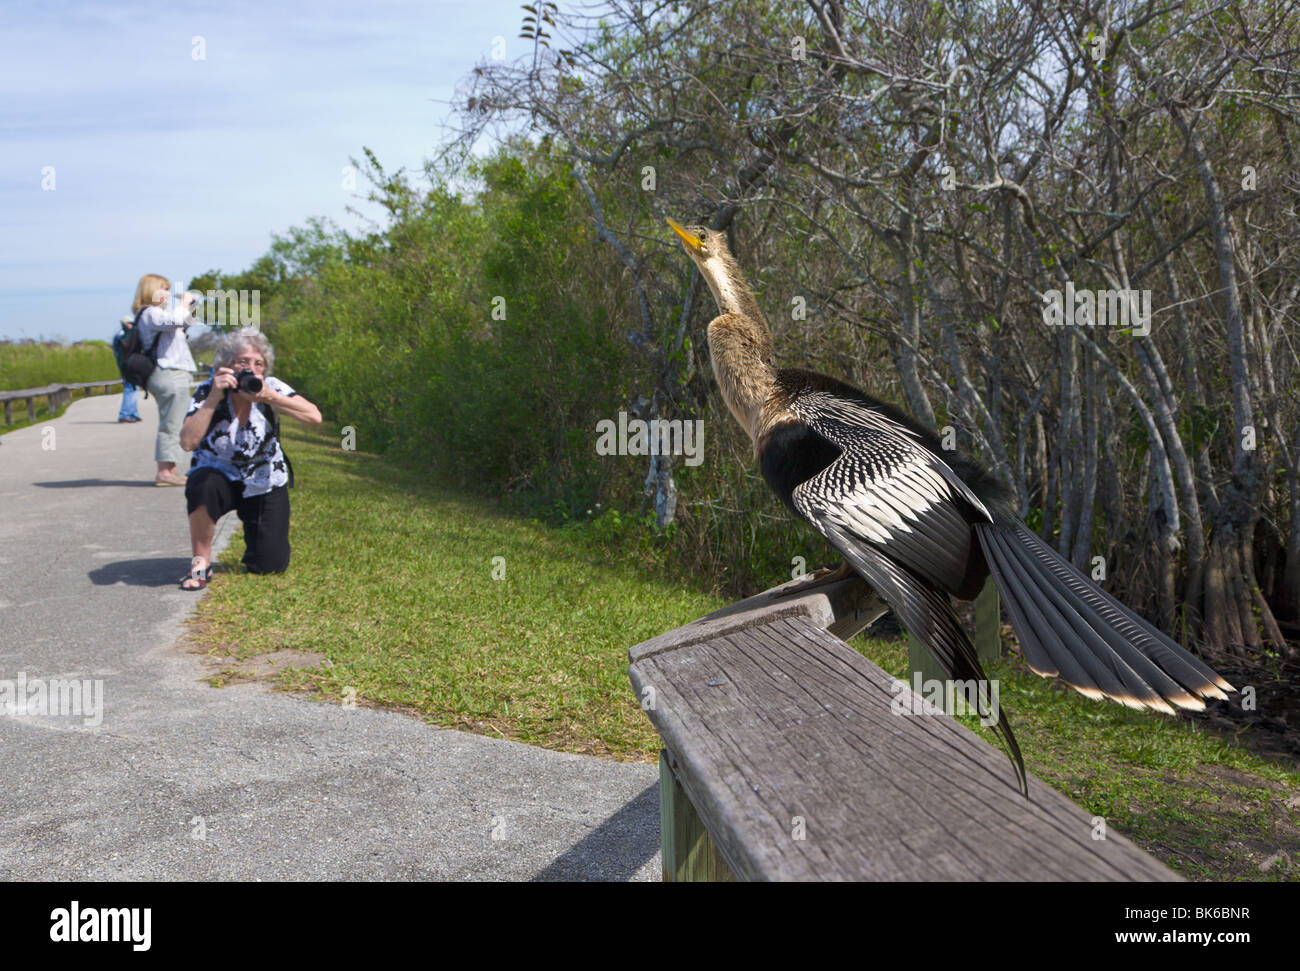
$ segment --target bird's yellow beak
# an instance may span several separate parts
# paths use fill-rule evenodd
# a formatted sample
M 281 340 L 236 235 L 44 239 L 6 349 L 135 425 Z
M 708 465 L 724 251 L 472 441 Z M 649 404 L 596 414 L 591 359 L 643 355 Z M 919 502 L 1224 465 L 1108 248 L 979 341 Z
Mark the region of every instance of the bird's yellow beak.
M 689 252 L 699 253 L 704 249 L 699 239 L 671 218 L 666 218 L 667 223 L 679 237 L 687 248 Z

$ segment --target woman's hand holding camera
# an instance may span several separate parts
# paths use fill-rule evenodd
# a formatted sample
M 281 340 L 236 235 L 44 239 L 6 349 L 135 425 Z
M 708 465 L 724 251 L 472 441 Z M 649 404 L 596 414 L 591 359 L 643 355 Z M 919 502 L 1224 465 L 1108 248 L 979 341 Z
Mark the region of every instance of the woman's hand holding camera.
M 239 378 L 239 373 L 228 367 L 222 366 L 217 368 L 213 380 L 213 389 L 221 389 L 223 395 L 231 391 L 240 391 Z M 279 396 L 260 378 L 256 377 L 255 372 L 250 371 L 246 372 L 254 376 L 254 380 L 261 386 L 256 392 L 246 390 L 242 391 L 254 402 L 272 403 Z M 221 395 L 213 396 L 219 400 Z
M 231 368 L 222 366 L 216 369 L 213 379 L 213 391 L 221 393 L 208 396 L 215 403 L 225 396 L 226 392 L 237 389 L 238 383 L 234 372 Z

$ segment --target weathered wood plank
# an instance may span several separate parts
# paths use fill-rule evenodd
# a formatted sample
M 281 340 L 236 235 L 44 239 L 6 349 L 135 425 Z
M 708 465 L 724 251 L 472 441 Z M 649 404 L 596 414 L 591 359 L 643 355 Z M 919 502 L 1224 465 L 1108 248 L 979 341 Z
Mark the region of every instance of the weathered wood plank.
M 1029 803 L 1018 793 L 1008 758 L 947 716 L 913 698 L 910 692 L 803 613 L 754 625 L 751 611 L 741 611 L 675 631 L 676 644 L 659 637 L 632 650 L 631 680 L 639 698 L 654 698 L 649 714 L 672 756 L 677 777 L 732 871 L 743 880 L 1172 880 L 1178 876 L 1116 834 L 1094 842 L 1092 819 L 1067 799 L 1031 776 Z M 717 625 L 728 618 L 738 622 L 729 630 Z
M 889 609 L 866 583 L 856 576 L 830 583 L 815 576 L 792 581 L 709 614 L 698 620 L 632 647 L 629 651 L 629 660 L 634 663 L 656 653 L 712 638 L 719 633 L 762 625 L 780 617 L 807 617 L 816 626 L 830 629 L 839 637 L 851 637 Z
M 69 383 L 48 385 L 38 388 L 7 391 L 0 391 L 0 402 L 7 402 L 64 393 L 71 390 L 85 389 L 105 387 L 122 384 L 122 378 L 102 381 Z

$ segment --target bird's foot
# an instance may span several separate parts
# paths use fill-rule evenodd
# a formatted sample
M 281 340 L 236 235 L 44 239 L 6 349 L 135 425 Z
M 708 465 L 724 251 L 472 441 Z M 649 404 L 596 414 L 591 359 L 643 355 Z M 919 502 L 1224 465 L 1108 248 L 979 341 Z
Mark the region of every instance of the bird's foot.
M 856 575 L 846 562 L 833 569 L 826 567 L 816 570 L 801 577 L 796 585 L 792 585 L 788 592 L 801 592 L 832 584 Z
M 819 586 L 834 583 L 856 575 L 847 562 L 842 562 L 836 569 L 823 568 L 816 571 L 808 576 L 809 586 Z

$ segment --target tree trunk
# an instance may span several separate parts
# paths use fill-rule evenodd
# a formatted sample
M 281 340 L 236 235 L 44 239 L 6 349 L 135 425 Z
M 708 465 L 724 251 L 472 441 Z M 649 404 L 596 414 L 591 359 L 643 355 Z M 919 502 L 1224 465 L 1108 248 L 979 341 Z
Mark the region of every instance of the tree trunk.
M 1058 454 L 1060 471 L 1061 515 L 1061 532 L 1057 546 L 1058 552 L 1068 559 L 1071 555 L 1079 504 L 1081 463 L 1078 453 L 1082 436 L 1080 416 L 1081 402 L 1079 384 L 1077 351 L 1070 333 L 1074 328 L 1068 324 L 1059 337 L 1061 344 L 1061 405 Z
M 1284 619 L 1293 623 L 1300 623 L 1300 461 L 1294 461 L 1288 470 L 1288 487 L 1290 516 L 1285 565 L 1279 592 L 1279 615 Z M 1300 459 L 1300 424 L 1298 424 L 1293 455 Z
M 1084 442 L 1083 479 L 1076 524 L 1072 560 L 1076 567 L 1086 573 L 1090 572 L 1098 466 L 1097 440 L 1098 434 L 1098 365 L 1092 358 L 1084 358 L 1083 365 L 1086 388 Z
M 911 215 L 906 213 L 902 217 L 897 255 L 900 272 L 899 300 L 902 341 L 890 340 L 891 348 L 908 406 L 915 418 L 927 427 L 934 428 L 937 424 L 934 412 L 919 374 L 916 351 L 921 345 L 921 321 L 922 295 L 916 264 L 917 249 L 915 224 Z
M 1260 437 L 1254 423 L 1246 349 L 1245 325 L 1235 267 L 1235 259 L 1221 189 L 1200 138 L 1188 120 L 1184 109 L 1171 99 L 1168 109 L 1191 149 L 1206 198 L 1207 216 L 1213 242 L 1224 311 L 1232 393 L 1235 437 L 1233 471 L 1221 502 L 1212 540 L 1222 573 L 1206 583 L 1207 608 L 1225 610 L 1229 617 L 1209 624 L 1211 650 L 1261 646 L 1261 639 L 1251 611 L 1255 584 L 1251 538 L 1258 513 L 1255 502 L 1261 486 L 1254 442 Z M 1267 603 L 1260 606 L 1264 628 L 1277 628 Z

